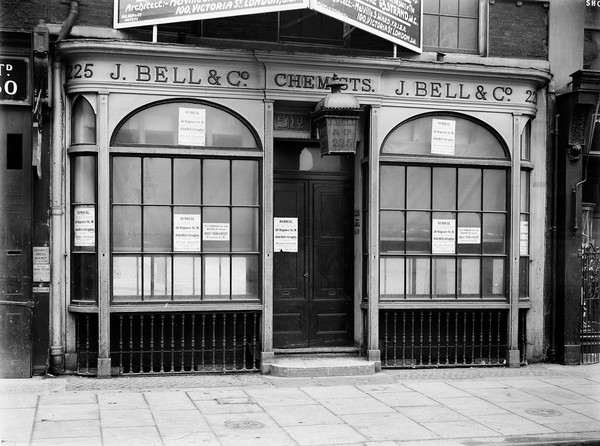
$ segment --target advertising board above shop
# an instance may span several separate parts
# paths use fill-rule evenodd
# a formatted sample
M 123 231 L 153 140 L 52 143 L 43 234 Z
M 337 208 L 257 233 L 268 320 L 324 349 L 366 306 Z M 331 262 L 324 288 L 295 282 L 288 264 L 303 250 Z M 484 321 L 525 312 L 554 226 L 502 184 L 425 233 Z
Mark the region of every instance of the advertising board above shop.
M 414 51 L 421 52 L 422 30 L 421 26 L 422 16 L 421 0 L 114 0 L 114 25 L 115 29 L 219 18 L 308 8 L 329 16 Z
M 273 12 L 305 8 L 309 8 L 309 0 L 114 0 L 114 28 L 124 28 L 190 21 Z
M 312 0 L 312 9 L 354 26 L 409 49 L 421 53 L 421 23 L 422 19 L 421 0 Z

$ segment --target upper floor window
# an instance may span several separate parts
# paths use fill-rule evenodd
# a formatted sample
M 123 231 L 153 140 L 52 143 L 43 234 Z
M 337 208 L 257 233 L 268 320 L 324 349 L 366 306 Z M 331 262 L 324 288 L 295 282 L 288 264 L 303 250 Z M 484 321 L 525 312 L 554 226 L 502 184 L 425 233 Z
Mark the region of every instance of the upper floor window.
M 600 65 L 600 8 L 589 5 L 586 8 L 585 18 L 584 41 L 583 68 L 595 70 L 599 69 Z
M 423 45 L 425 50 L 431 50 L 478 53 L 479 32 L 480 0 L 423 0 Z

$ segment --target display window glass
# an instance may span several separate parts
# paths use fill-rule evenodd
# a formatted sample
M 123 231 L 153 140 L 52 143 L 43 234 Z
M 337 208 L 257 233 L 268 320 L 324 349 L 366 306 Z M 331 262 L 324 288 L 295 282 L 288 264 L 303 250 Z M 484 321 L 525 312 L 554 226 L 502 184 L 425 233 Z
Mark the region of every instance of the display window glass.
M 380 264 L 380 297 L 384 300 L 507 300 L 508 207 L 509 160 L 505 148 L 493 131 L 474 121 L 451 115 L 426 115 L 402 124 L 392 131 L 383 144 L 380 169 L 380 213 L 379 242 Z
M 200 102 L 168 102 L 148 107 L 133 113 L 118 126 L 112 139 L 107 172 L 110 189 L 109 225 L 110 259 L 108 266 L 110 278 L 110 300 L 113 305 L 174 302 L 193 303 L 220 301 L 255 302 L 260 301 L 261 277 L 261 153 L 256 135 L 240 117 L 220 107 Z M 77 161 L 74 178 L 76 184 L 85 175 L 85 166 Z M 87 193 L 77 186 L 78 195 Z M 89 199 L 84 197 L 82 203 L 88 203 Z

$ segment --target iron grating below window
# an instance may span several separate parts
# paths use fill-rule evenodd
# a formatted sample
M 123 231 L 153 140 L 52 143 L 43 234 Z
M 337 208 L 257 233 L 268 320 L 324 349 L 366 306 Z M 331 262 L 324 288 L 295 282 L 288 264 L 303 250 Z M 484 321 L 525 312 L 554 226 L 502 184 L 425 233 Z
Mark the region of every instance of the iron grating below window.
M 260 312 L 225 312 L 203 313 L 153 313 L 115 314 L 111 315 L 111 364 L 115 373 L 127 375 L 229 372 L 256 372 L 260 370 L 260 343 L 259 334 Z M 78 373 L 93 376 L 96 372 L 98 351 L 98 320 L 96 315 L 77 315 L 77 333 Z
M 395 368 L 500 366 L 505 366 L 508 350 L 508 310 L 431 310 L 381 310 L 380 315 L 380 345 L 382 357 L 382 367 Z M 522 364 L 526 364 L 526 312 L 521 310 L 519 324 L 519 346 Z
M 590 245 L 582 249 L 582 283 L 583 295 L 581 337 L 581 364 L 595 364 L 600 363 L 600 250 Z

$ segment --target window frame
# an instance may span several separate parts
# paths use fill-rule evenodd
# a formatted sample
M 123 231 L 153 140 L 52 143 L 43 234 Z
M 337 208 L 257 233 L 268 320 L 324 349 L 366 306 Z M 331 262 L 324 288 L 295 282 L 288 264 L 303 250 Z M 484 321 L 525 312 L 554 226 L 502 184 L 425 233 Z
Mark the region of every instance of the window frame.
M 477 119 L 457 113 L 434 112 L 414 116 L 400 123 L 387 134 L 380 149 L 378 167 L 380 180 L 378 186 L 379 205 L 377 210 L 379 225 L 378 233 L 379 293 L 379 303 L 385 305 L 420 303 L 429 302 L 437 305 L 478 303 L 476 304 L 500 304 L 504 305 L 509 303 L 511 266 L 510 257 L 511 229 L 511 187 L 512 164 L 510 152 L 502 139 L 495 130 Z M 403 253 L 391 254 L 382 250 L 382 212 L 388 211 L 381 204 L 382 166 L 402 166 L 405 170 L 409 167 L 426 167 L 430 169 L 430 204 L 422 211 L 428 213 L 431 225 L 434 213 L 453 213 L 456 226 L 460 214 L 476 212 L 480 217 L 481 236 L 479 254 L 459 253 L 457 249 L 451 254 L 435 254 L 429 245 L 429 251 L 417 254 L 408 251 L 405 245 Z M 467 158 L 463 157 L 415 154 L 406 155 L 399 153 L 392 154 L 384 153 L 385 144 L 388 137 L 403 125 L 411 121 L 422 118 L 442 116 L 447 117 L 448 115 L 474 122 L 490 131 L 504 151 L 505 159 L 491 158 Z M 433 173 L 435 168 L 454 168 L 458 179 L 459 168 L 478 168 L 482 173 L 486 170 L 495 169 L 505 172 L 505 186 L 504 209 L 495 213 L 504 215 L 504 231 L 503 254 L 486 254 L 483 245 L 483 215 L 490 213 L 483 205 L 484 181 L 481 182 L 482 206 L 478 211 L 460 210 L 458 200 L 454 205 L 454 210 L 442 210 L 434 208 L 433 197 Z M 407 258 L 429 258 L 429 290 L 425 295 L 409 297 L 407 278 Z M 454 294 L 444 297 L 435 297 L 433 286 L 435 272 L 434 263 L 436 258 L 454 258 Z M 384 276 L 383 259 L 393 257 L 403 258 L 404 277 L 402 282 L 403 294 L 385 296 L 381 287 Z M 460 259 L 468 259 L 477 257 L 479 260 L 479 296 L 466 297 L 459 295 L 460 275 L 458 268 Z M 503 278 L 502 293 L 497 295 L 488 295 L 483 293 L 483 262 L 484 258 L 503 258 Z M 408 213 L 408 203 L 404 200 L 402 212 Z M 405 241 L 408 228 L 406 226 L 403 230 Z M 405 189 L 409 189 L 407 177 L 405 178 Z M 431 242 L 432 229 L 430 225 L 429 240 Z M 458 246 L 455 231 L 455 248 Z M 456 192 L 458 198 L 458 182 Z
M 109 253 L 108 266 L 109 284 L 108 288 L 110 307 L 116 310 L 134 306 L 139 309 L 164 308 L 166 303 L 174 308 L 199 306 L 205 308 L 217 306 L 231 308 L 236 307 L 261 306 L 263 299 L 264 224 L 263 183 L 263 165 L 264 152 L 261 141 L 253 127 L 241 116 L 228 108 L 212 102 L 187 98 L 157 101 L 138 108 L 126 115 L 115 128 L 111 136 L 108 157 L 110 167 L 107 175 L 110 186 L 108 217 L 109 225 Z M 151 253 L 144 251 L 143 242 L 137 253 L 127 253 L 131 256 L 142 259 L 146 256 L 152 257 L 156 255 L 170 257 L 170 271 L 174 271 L 174 259 L 181 257 L 201 257 L 201 281 L 202 292 L 191 299 L 174 298 L 176 286 L 171 273 L 170 295 L 160 299 L 151 299 L 144 301 L 143 288 L 140 295 L 130 300 L 114 300 L 114 257 L 122 253 L 115 251 L 113 236 L 113 211 L 115 204 L 113 200 L 113 161 L 115 157 L 156 158 L 166 158 L 171 160 L 171 169 L 175 160 L 188 158 L 198 160 L 201 165 L 207 160 L 223 160 L 228 162 L 230 171 L 235 161 L 247 160 L 256 162 L 256 203 L 249 206 L 245 205 L 237 206 L 230 200 L 228 206 L 230 219 L 229 224 L 230 237 L 229 250 L 215 253 L 202 250 L 198 252 L 178 252 L 173 250 L 173 209 L 180 206 L 173 202 L 172 191 L 170 204 L 171 246 L 170 251 Z M 167 103 L 184 105 L 192 103 L 217 108 L 237 118 L 251 132 L 255 142 L 255 147 L 230 147 L 174 145 L 114 144 L 115 137 L 124 124 L 137 113 L 157 105 L 162 105 Z M 213 255 L 224 256 L 229 259 L 229 295 L 217 299 L 204 299 L 204 257 Z M 255 213 L 257 221 L 255 250 L 251 252 L 233 250 L 231 239 L 233 223 L 231 219 L 232 209 L 241 207 L 256 209 Z M 237 256 L 256 257 L 256 282 L 254 286 L 256 297 L 235 299 L 231 281 L 233 263 L 231 259 Z M 230 189 L 234 179 L 230 177 Z M 147 206 L 140 202 L 139 207 Z M 142 260 L 141 269 L 145 268 Z M 201 207 L 212 207 L 208 204 Z
M 428 52 L 449 53 L 474 54 L 484 56 L 487 51 L 488 30 L 489 4 L 488 0 L 477 0 L 478 7 L 477 20 L 477 33 L 476 44 L 477 48 L 473 50 L 439 46 L 439 39 L 437 46 L 423 44 L 423 51 Z M 439 13 L 427 13 L 423 12 L 423 24 L 425 21 L 425 16 L 446 17 L 450 16 L 458 18 L 462 17 L 459 12 L 455 15 L 447 15 Z M 439 18 L 438 20 L 438 39 L 439 37 Z M 457 33 L 460 29 L 460 26 L 457 27 Z M 427 31 L 424 27 L 424 32 L 428 32 Z

